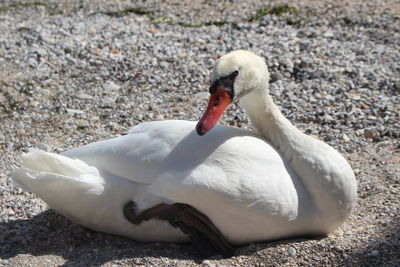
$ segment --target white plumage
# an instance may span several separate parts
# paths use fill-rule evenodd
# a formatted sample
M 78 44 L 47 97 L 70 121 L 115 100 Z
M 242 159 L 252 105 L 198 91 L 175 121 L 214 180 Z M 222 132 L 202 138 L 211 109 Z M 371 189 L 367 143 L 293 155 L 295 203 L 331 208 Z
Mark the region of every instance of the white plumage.
M 268 94 L 267 70 L 264 62 L 252 53 L 244 51 L 235 51 L 221 58 L 214 69 L 212 81 L 225 76 L 235 70 L 240 70 L 235 85 L 235 94 L 241 96 L 240 101 L 258 132 L 218 125 L 203 136 L 198 136 L 195 130 L 196 123 L 187 121 L 159 121 L 141 124 L 132 128 L 128 135 L 94 143 L 68 151 L 60 155 L 37 150 L 33 150 L 21 156 L 21 167 L 15 170 L 12 177 L 16 183 L 38 195 L 54 209 L 76 222 L 94 230 L 125 236 L 142 241 L 187 241 L 188 237 L 164 221 L 153 219 L 138 225 L 133 225 L 123 217 L 123 206 L 130 201 L 135 201 L 139 212 L 161 203 L 171 204 L 177 202 L 189 204 L 208 216 L 215 225 L 230 242 L 237 244 L 296 236 L 329 233 L 338 227 L 350 213 L 356 202 L 356 181 L 350 166 L 340 154 L 325 143 L 303 134 L 281 115 Z

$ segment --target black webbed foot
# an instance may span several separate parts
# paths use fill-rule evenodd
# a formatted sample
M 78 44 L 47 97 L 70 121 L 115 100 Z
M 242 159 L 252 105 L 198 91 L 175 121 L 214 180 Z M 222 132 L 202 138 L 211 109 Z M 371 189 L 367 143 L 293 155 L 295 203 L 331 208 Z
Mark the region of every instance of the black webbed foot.
M 233 255 L 233 248 L 211 221 L 208 217 L 193 207 L 189 205 L 181 203 L 177 203 L 169 205 L 163 203 L 155 206 L 144 211 L 139 214 L 136 214 L 136 206 L 134 202 L 129 202 L 124 207 L 124 217 L 132 223 L 136 225 L 148 220 L 155 218 L 162 220 L 166 220 L 173 226 L 180 229 L 183 232 L 189 236 L 195 249 L 204 257 L 210 257 L 217 254 L 221 254 L 225 257 L 229 257 Z

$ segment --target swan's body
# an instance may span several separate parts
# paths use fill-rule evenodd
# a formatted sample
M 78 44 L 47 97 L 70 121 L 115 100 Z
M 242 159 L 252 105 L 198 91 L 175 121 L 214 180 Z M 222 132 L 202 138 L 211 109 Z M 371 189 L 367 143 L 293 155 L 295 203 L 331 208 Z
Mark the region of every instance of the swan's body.
M 38 150 L 34 150 L 22 156 L 22 167 L 13 172 L 13 181 L 38 195 L 53 208 L 80 224 L 95 230 L 126 236 L 143 241 L 188 241 L 187 236 L 164 221 L 154 219 L 135 226 L 125 219 L 121 208 L 129 201 L 135 201 L 138 213 L 161 203 L 171 204 L 177 202 L 189 204 L 208 216 L 215 225 L 230 242 L 237 244 L 303 235 L 327 234 L 337 228 L 351 212 L 356 200 L 356 182 L 350 166 L 340 154 L 325 143 L 303 134 L 281 115 L 268 94 L 267 74 L 265 64 L 248 52 L 236 51 L 222 58 L 214 69 L 213 80 L 231 73 L 234 66 L 239 65 L 240 74 L 235 82 L 235 92 L 259 133 L 241 129 L 219 125 L 202 137 L 196 134 L 194 122 L 182 121 L 161 121 L 141 124 L 131 129 L 128 135 L 83 146 L 58 155 Z M 250 84 L 250 79 L 258 81 Z

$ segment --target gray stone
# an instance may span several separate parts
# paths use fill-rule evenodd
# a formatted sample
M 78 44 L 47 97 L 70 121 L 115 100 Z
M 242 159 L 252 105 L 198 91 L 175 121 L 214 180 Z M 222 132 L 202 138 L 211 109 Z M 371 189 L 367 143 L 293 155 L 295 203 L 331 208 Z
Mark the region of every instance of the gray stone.
M 288 255 L 292 257 L 296 255 L 297 252 L 295 248 L 293 247 L 289 247 L 287 253 L 288 251 Z
M 108 82 L 104 83 L 103 88 L 108 91 L 120 90 L 118 89 L 122 88 L 116 84 L 112 81 L 106 81 Z

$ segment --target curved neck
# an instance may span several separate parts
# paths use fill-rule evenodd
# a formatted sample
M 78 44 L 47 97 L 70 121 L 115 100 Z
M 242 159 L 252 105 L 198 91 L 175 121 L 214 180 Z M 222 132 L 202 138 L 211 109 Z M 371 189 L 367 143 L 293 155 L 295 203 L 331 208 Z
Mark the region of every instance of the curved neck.
M 282 114 L 278 108 L 273 102 L 272 98 L 268 93 L 268 85 L 264 83 L 258 88 L 249 93 L 239 100 L 242 106 L 243 106 L 250 119 L 252 124 L 262 136 L 266 138 L 279 152 L 284 153 L 288 146 L 293 145 L 292 142 L 304 135 L 287 119 Z
M 260 86 L 241 98 L 240 102 L 248 115 L 252 124 L 272 145 L 282 156 L 291 168 L 297 175 L 304 187 L 309 192 L 312 201 L 318 209 L 317 218 L 324 218 L 332 221 L 333 228 L 340 224 L 349 213 L 355 205 L 356 193 L 356 181 L 354 175 L 350 166 L 344 158 L 335 150 L 324 142 L 309 136 L 303 133 L 294 126 L 290 121 L 285 118 L 274 103 L 271 97 L 268 93 L 268 84 L 266 80 Z

